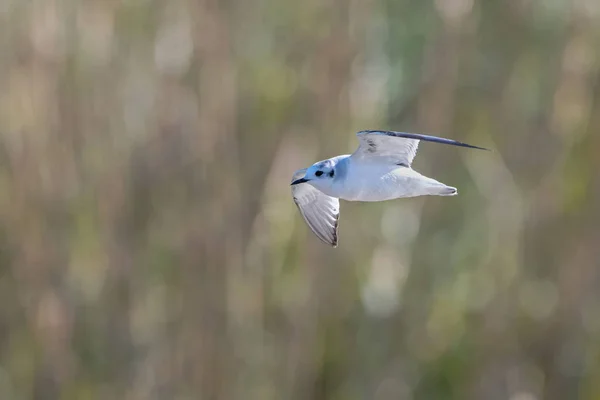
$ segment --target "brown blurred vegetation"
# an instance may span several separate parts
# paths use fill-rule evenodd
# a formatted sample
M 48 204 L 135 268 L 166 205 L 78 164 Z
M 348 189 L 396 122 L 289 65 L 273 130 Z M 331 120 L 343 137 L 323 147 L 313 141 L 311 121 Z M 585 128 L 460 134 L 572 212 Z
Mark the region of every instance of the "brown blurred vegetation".
M 0 399 L 517 399 L 600 399 L 600 3 L 596 0 L 316 0 L 300 1 L 254 0 L 1 0 L 0 11 Z M 492 154 L 423 143 L 414 168 L 460 189 L 455 198 L 420 198 L 374 204 L 343 203 L 339 247 L 331 250 L 309 234 L 288 193 L 292 172 L 318 160 L 353 150 L 356 130 L 389 129 L 430 133 L 496 149 Z

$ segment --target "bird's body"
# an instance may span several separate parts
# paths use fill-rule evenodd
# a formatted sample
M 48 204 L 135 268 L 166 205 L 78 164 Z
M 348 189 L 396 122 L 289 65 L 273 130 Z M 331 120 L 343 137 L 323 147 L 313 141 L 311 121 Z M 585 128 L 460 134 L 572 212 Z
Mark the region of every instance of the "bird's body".
M 338 241 L 339 200 L 372 202 L 427 195 L 452 196 L 457 194 L 457 189 L 420 174 L 411 167 L 420 140 L 486 150 L 482 148 L 451 140 L 425 135 L 387 131 L 362 131 L 357 134 L 360 141 L 359 148 L 351 155 L 342 155 L 318 162 L 309 168 L 296 171 L 292 181 L 292 195 L 303 217 L 313 232 L 323 241 L 335 247 Z
M 353 162 L 351 155 L 335 157 L 335 174 L 331 185 L 324 185 L 318 189 L 330 196 L 349 201 L 375 202 L 425 195 L 453 195 L 457 193 L 456 189 L 422 175 L 410 167 L 391 164 L 375 163 L 367 164 Z

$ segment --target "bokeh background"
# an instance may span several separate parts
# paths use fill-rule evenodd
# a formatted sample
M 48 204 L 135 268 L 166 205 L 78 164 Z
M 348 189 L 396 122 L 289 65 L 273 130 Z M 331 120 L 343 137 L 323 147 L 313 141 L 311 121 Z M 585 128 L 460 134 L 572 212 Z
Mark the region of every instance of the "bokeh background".
M 600 2 L 596 0 L 101 0 L 1 0 L 0 5 L 0 399 L 350 399 L 489 399 L 493 400 L 600 399 Z M 439 135 L 494 149 L 493 153 L 422 143 L 414 168 L 459 189 L 459 196 L 418 198 L 380 203 L 342 203 L 339 248 L 330 249 L 309 232 L 291 199 L 289 183 L 294 171 L 321 159 L 353 151 L 360 129 L 391 129 Z

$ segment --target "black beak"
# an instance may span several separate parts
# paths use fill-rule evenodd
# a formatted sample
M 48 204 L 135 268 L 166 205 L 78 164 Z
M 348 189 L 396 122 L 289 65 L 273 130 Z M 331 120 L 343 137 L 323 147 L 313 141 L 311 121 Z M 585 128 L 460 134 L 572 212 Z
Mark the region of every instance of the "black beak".
M 302 183 L 308 182 L 309 180 L 305 178 L 301 178 L 299 179 L 298 179 L 292 182 L 291 185 L 296 185 Z

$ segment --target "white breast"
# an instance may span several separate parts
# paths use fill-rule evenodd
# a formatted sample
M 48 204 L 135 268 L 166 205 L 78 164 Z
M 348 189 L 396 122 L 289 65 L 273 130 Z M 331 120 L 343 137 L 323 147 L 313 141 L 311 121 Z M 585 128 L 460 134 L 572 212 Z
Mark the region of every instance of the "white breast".
M 348 165 L 347 175 L 343 181 L 336 183 L 332 189 L 334 189 L 339 198 L 350 201 L 381 201 L 405 197 L 411 197 L 425 194 L 432 185 L 440 185 L 440 183 L 432 179 L 428 178 L 409 168 L 397 166 L 383 165 L 374 163 L 372 164 Z

